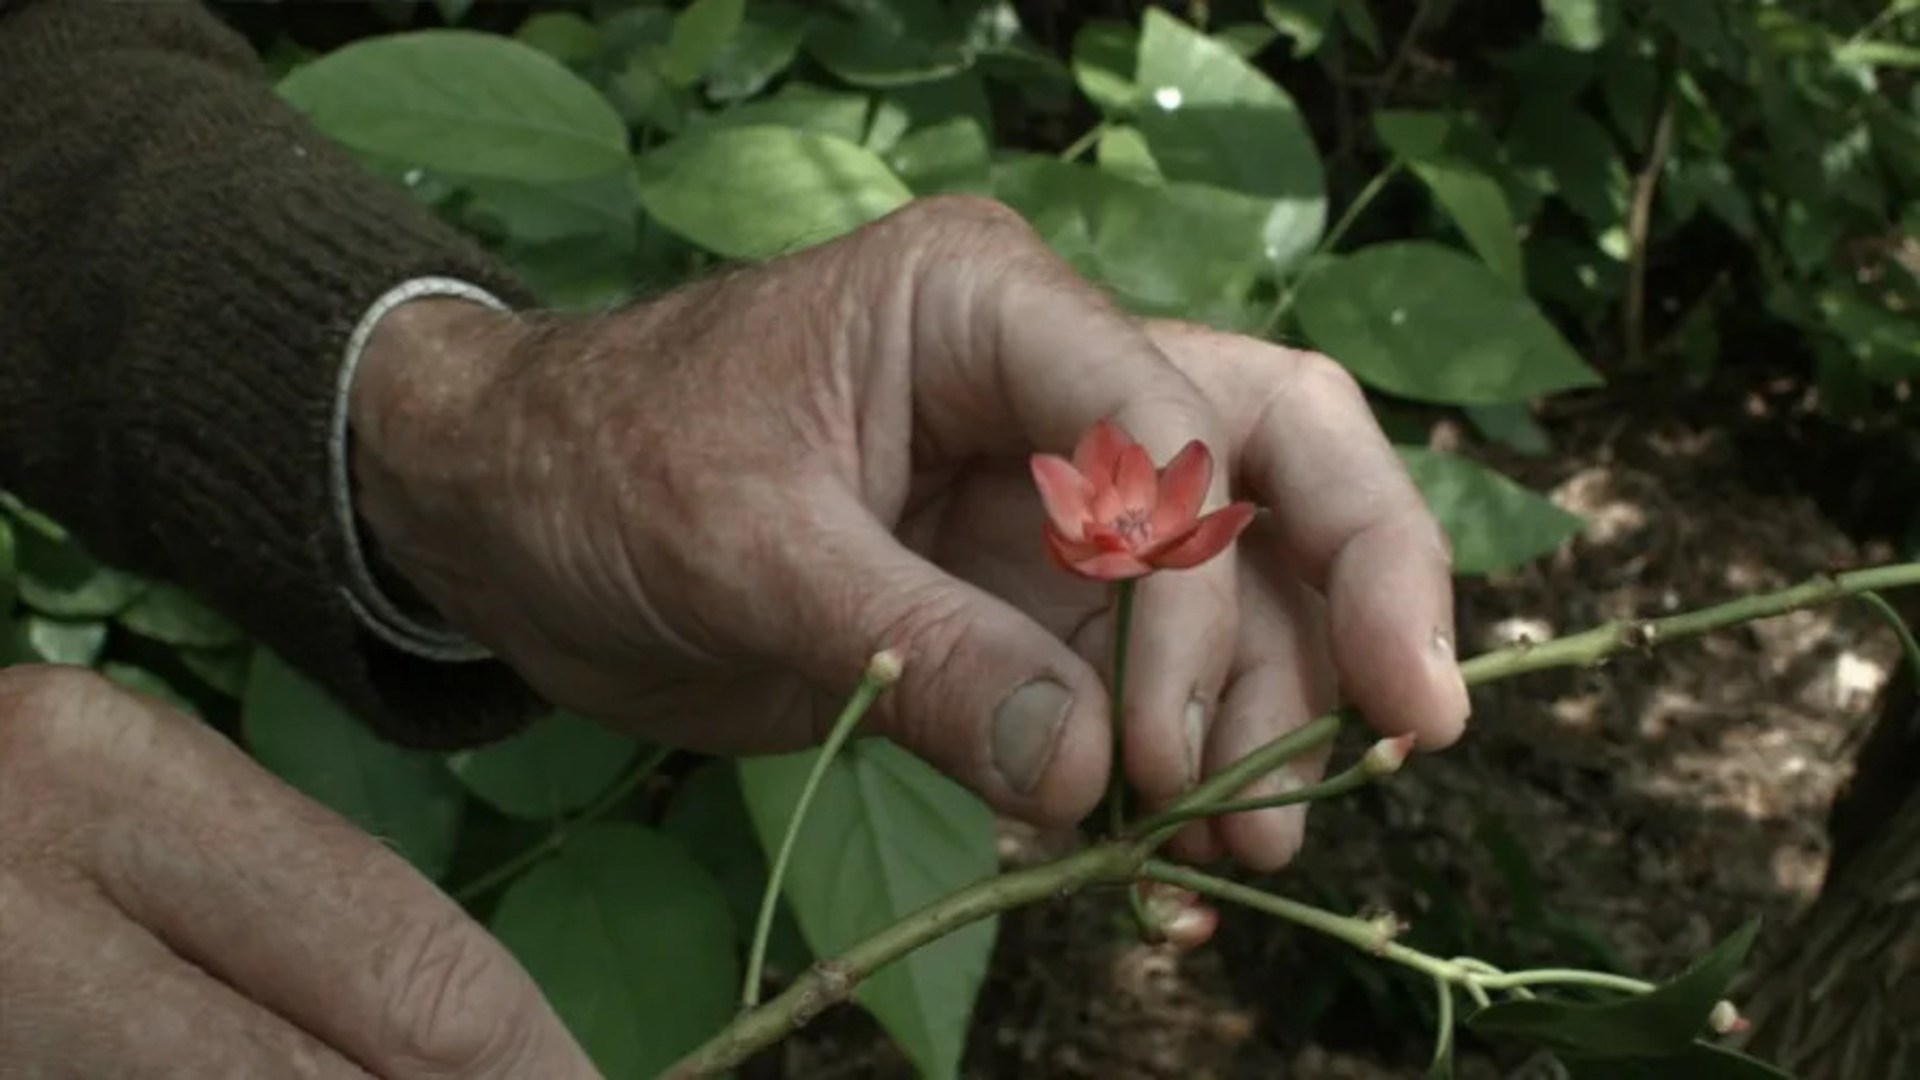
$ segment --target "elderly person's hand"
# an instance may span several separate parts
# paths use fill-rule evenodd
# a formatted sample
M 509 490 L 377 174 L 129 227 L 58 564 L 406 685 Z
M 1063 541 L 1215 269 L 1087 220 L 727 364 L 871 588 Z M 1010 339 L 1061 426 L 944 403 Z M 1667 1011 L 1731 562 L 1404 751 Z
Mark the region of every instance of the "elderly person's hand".
M 202 723 L 79 668 L 15 667 L 0 672 L 0 1076 L 116 1076 L 366 1078 L 584 1078 L 598 1075 L 514 958 L 390 849 L 270 775 Z
M 1163 463 L 1188 439 L 1203 439 L 1218 460 L 1210 504 L 1234 494 L 1272 509 L 1228 557 L 1142 582 L 1127 692 L 1129 778 L 1153 806 L 1260 743 L 1347 699 L 1380 728 L 1439 748 L 1459 736 L 1469 705 L 1452 654 L 1447 544 L 1349 378 L 1325 358 L 1180 325 L 1136 323 L 1078 278 L 1013 213 L 985 200 L 924 200 L 839 241 L 707 281 L 612 315 L 508 318 L 456 301 L 416 301 L 387 317 L 368 352 L 352 398 L 357 503 L 384 555 L 446 618 L 506 659 L 552 702 L 681 747 L 738 753 L 791 749 L 817 740 L 870 653 L 891 646 L 907 654 L 906 674 L 869 723 L 1014 815 L 1043 823 L 1075 822 L 1100 799 L 1109 768 L 1105 593 L 1048 562 L 1027 456 L 1067 450 L 1097 420 L 1114 418 Z M 1253 866 L 1280 864 L 1299 843 L 1300 813 L 1264 812 L 1187 833 L 1182 850 L 1203 857 L 1219 842 Z

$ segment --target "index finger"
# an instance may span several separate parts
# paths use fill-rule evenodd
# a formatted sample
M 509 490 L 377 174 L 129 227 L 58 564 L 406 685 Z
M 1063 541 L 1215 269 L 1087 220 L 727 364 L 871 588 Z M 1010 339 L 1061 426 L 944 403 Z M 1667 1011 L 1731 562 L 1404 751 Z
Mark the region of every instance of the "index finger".
M 1339 364 L 1323 356 L 1232 335 L 1207 333 L 1199 349 L 1219 353 L 1243 412 L 1228 419 L 1241 481 L 1272 511 L 1281 558 L 1327 598 L 1333 653 L 1344 694 L 1375 727 L 1389 734 L 1414 733 L 1423 748 L 1441 748 L 1459 739 L 1471 708 L 1455 652 L 1450 547 L 1446 536 L 1376 421 L 1357 382 Z M 1181 332 L 1163 325 L 1156 335 Z

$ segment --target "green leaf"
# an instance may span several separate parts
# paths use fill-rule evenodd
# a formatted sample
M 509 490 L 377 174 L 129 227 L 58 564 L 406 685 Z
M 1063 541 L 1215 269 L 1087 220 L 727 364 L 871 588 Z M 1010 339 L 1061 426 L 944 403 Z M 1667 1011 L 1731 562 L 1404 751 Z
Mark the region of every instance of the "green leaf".
M 1476 576 L 1516 567 L 1553 550 L 1580 530 L 1584 522 L 1546 499 L 1467 459 L 1421 448 L 1395 447 L 1449 538 L 1454 550 L 1454 573 L 1464 576 Z
M 221 614 L 209 607 L 194 594 L 171 584 L 157 583 L 119 614 L 118 621 L 130 630 L 145 637 L 178 647 L 215 648 L 232 645 L 244 640 L 241 631 Z
M 430 30 L 363 40 L 328 54 L 292 73 L 279 84 L 279 92 L 330 136 L 357 151 L 462 177 L 484 177 L 533 183 L 553 182 L 606 174 L 623 167 L 628 151 L 626 130 L 619 115 L 596 90 L 550 56 L 510 38 L 462 30 Z
M 828 957 L 943 895 L 992 874 L 997 867 L 992 814 L 976 798 L 901 749 L 877 739 L 851 743 L 829 766 L 798 840 L 784 889 L 814 954 Z M 983 980 L 994 937 L 994 922 L 984 920 L 961 929 L 872 974 L 857 990 L 857 999 L 882 1022 L 925 1077 L 955 1078 L 975 997 Z M 817 751 L 740 761 L 741 786 L 764 850 L 776 849 Z
M 1468 1016 L 1467 1024 L 1480 1034 L 1512 1036 L 1569 1057 L 1596 1058 L 1662 1057 L 1686 1050 L 1706 1025 L 1710 1011 L 1721 998 L 1749 952 L 1760 926 L 1756 919 L 1730 935 L 1684 973 L 1647 994 L 1622 997 L 1598 1003 L 1544 999 L 1502 1001 Z
M 1525 285 L 1525 274 L 1517 227 L 1505 193 L 1497 181 L 1462 155 L 1449 151 L 1453 120 L 1445 114 L 1384 110 L 1375 114 L 1376 129 L 1383 143 L 1413 171 L 1455 223 L 1472 248 L 1505 280 L 1517 288 Z
M 697 81 L 741 28 L 744 11 L 744 0 L 695 0 L 675 18 L 664 61 L 664 69 L 669 78 L 679 85 L 689 85 Z
M 1296 58 L 1309 56 L 1320 48 L 1334 18 L 1336 0 L 1263 0 L 1262 9 L 1264 17 L 1275 28 L 1293 40 L 1293 54 Z
M 731 1019 L 739 975 L 732 920 L 720 888 L 678 842 L 630 822 L 593 825 L 569 836 L 556 855 L 519 878 L 507 889 L 490 921 L 490 929 L 522 963 L 604 1076 L 653 1077 Z
M 46 614 L 67 618 L 103 618 L 113 616 L 128 606 L 151 586 L 147 579 L 101 565 L 85 553 L 71 538 L 56 540 L 36 529 L 19 529 L 14 534 L 18 571 L 17 586 L 19 600 L 30 608 Z
M 889 87 L 941 78 L 968 69 L 973 59 L 962 30 L 948 15 L 939 0 L 841 0 L 835 13 L 824 15 L 814 23 L 805 44 L 810 54 L 835 75 L 854 86 Z
M 335 810 L 377 838 L 389 843 L 429 878 L 438 878 L 450 860 L 461 822 L 464 794 L 438 755 L 404 749 L 382 740 L 279 658 L 264 649 L 256 653 L 241 706 L 246 744 L 261 764 L 310 797 Z
M 513 37 L 574 69 L 585 68 L 601 55 L 604 44 L 601 30 L 576 12 L 548 12 L 535 13 L 516 29 Z
M 1146 184 L 1159 184 L 1164 178 L 1145 139 L 1138 130 L 1130 125 L 1116 123 L 1105 126 L 1096 145 L 1096 159 L 1101 169 Z
M 21 661 L 37 660 L 48 663 L 90 666 L 96 662 L 104 647 L 108 633 L 108 624 L 99 620 L 74 621 L 29 615 L 19 621 L 15 628 L 19 647 L 24 650 Z
M 1129 307 L 1139 313 L 1205 320 L 1210 310 L 1243 298 L 1262 265 L 1260 228 L 1269 215 L 1268 202 L 1197 184 L 1143 184 L 1100 169 L 1035 156 L 1005 162 L 994 169 L 994 194 L 1024 215 L 1051 246 L 1087 276 L 1112 288 Z
M 908 134 L 886 154 L 886 162 L 917 195 L 960 192 L 982 194 L 990 189 L 989 158 L 991 150 L 987 137 L 978 124 L 969 118 L 956 117 Z
M 244 694 L 254 649 L 249 645 L 216 650 L 182 649 L 176 654 L 184 667 L 210 687 L 228 697 L 238 699 Z
M 0 518 L 0 615 L 10 613 L 17 599 L 17 569 L 16 548 L 12 525 L 4 518 Z
M 835 137 L 772 127 L 714 128 L 686 134 L 639 159 L 641 199 L 648 212 L 668 229 L 720 255 L 737 259 L 758 259 L 827 241 L 884 215 L 909 201 L 912 194 L 875 153 Z
M 739 101 L 761 92 L 773 79 L 792 65 L 807 33 L 811 13 L 797 5 L 774 0 L 749 4 L 740 27 L 708 65 L 706 89 L 709 96 L 719 102 Z
M 789 84 L 773 96 L 737 105 L 724 110 L 696 115 L 689 123 L 688 132 L 737 127 L 779 127 L 835 137 L 848 142 L 863 143 L 869 138 L 869 118 L 874 111 L 870 95 L 827 90 L 803 84 Z
M 584 179 L 537 185 L 495 180 L 470 181 L 462 185 L 472 194 L 467 214 L 484 228 L 489 227 L 515 242 L 537 244 L 575 236 L 596 236 L 624 242 L 631 249 L 639 211 L 639 193 L 632 164 L 624 163 L 617 171 Z
M 1370 0 L 1336 0 L 1342 26 L 1376 58 L 1384 55 L 1379 29 L 1369 7 Z
M 1163 174 L 1171 180 L 1200 182 L 1272 200 L 1272 210 L 1262 232 L 1266 258 L 1275 270 L 1284 271 L 1315 247 L 1325 226 L 1326 196 L 1320 160 L 1313 138 L 1292 99 L 1269 78 L 1230 49 L 1158 9 L 1146 11 L 1136 77 L 1139 104 L 1134 118 Z
M 1464 410 L 1468 418 L 1484 436 L 1510 449 L 1529 457 L 1538 457 L 1549 453 L 1553 447 L 1551 439 L 1523 403 L 1503 403 L 1494 405 L 1468 406 Z
M 1438 244 L 1418 241 L 1375 245 L 1331 261 L 1311 273 L 1301 285 L 1296 309 L 1301 327 L 1316 346 L 1349 367 L 1361 380 L 1383 391 L 1424 401 L 1455 404 L 1486 404 L 1515 401 L 1566 389 L 1599 385 L 1600 377 L 1580 359 L 1533 302 L 1478 261 Z
M 725 894 L 743 950 L 749 944 L 767 882 L 768 866 L 741 793 L 736 764 L 732 759 L 715 759 L 701 764 L 678 783 L 660 819 L 661 831 L 681 841 L 696 860 L 709 872 Z M 803 940 L 790 905 L 783 897 L 777 907 L 768 942 L 768 962 L 773 970 L 791 976 L 805 969 L 814 959 Z
M 509 244 L 498 253 L 525 280 L 546 307 L 580 312 L 605 310 L 627 301 L 636 290 L 638 268 L 630 240 L 600 235 L 574 235 L 539 244 Z
M 1593 1059 L 1565 1056 L 1559 1057 L 1571 1080 L 1672 1080 L 1678 1076 L 1688 1080 L 1792 1080 L 1792 1075 L 1781 1069 L 1723 1046 L 1703 1041 L 1695 1041 L 1677 1054 L 1653 1058 Z
M 1544 194 L 1556 194 L 1600 232 L 1623 222 L 1629 197 L 1630 179 L 1623 158 L 1604 126 L 1587 113 L 1564 104 L 1532 101 L 1521 106 L 1506 141 L 1514 167 L 1533 175 Z
M 1581 52 L 1592 52 L 1605 43 L 1618 23 L 1618 13 L 1613 0 L 1541 0 L 1544 16 L 1541 29 L 1542 39 L 1551 44 Z
M 508 816 L 549 821 L 590 804 L 621 775 L 641 748 L 637 741 L 575 715 L 561 712 L 542 718 L 514 736 L 484 748 L 458 752 L 448 758 L 449 769 L 470 792 Z
M 1132 111 L 1136 91 L 1135 74 L 1140 35 L 1130 24 L 1104 19 L 1087 20 L 1076 34 L 1072 45 L 1071 70 L 1076 83 L 1084 94 L 1105 114 L 1111 117 L 1124 117 Z
M 118 661 L 110 661 L 100 665 L 98 670 L 101 675 L 123 688 L 156 699 L 190 716 L 200 716 L 200 711 L 196 703 L 183 694 L 164 677 L 142 666 Z

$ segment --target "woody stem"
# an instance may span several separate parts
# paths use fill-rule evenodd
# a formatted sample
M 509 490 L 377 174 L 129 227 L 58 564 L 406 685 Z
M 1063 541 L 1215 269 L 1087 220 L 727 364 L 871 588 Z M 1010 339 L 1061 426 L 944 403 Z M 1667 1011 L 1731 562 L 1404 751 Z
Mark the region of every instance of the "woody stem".
M 1122 580 L 1114 584 L 1113 648 L 1111 680 L 1111 731 L 1112 745 L 1109 794 L 1108 798 L 1110 835 L 1119 836 L 1125 832 L 1126 818 L 1125 807 L 1126 775 L 1124 755 L 1125 737 L 1125 684 L 1135 589 L 1135 580 Z

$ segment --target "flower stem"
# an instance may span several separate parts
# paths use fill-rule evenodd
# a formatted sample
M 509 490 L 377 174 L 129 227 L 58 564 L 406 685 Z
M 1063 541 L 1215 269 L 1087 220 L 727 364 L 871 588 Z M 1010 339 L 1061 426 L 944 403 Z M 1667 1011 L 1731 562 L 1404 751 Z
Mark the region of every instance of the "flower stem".
M 1892 605 L 1876 592 L 1868 590 L 1859 594 L 1858 598 L 1874 608 L 1887 622 L 1900 642 L 1910 668 L 1916 676 L 1920 676 L 1920 644 L 1900 614 Z
M 838 717 L 816 757 L 788 821 L 786 830 L 769 873 L 757 916 L 740 997 L 742 1009 L 750 1009 L 758 1003 L 767 948 L 783 879 L 801 826 L 826 770 L 880 694 L 899 677 L 899 665 L 897 657 L 884 666 L 877 655 Z
M 1643 980 L 1608 973 L 1571 969 L 1537 969 L 1512 972 L 1486 971 L 1468 971 L 1465 979 L 1487 990 L 1511 990 L 1549 984 L 1560 985 L 1578 985 L 1637 994 L 1647 993 L 1656 988 L 1654 984 Z
M 1111 695 L 1111 732 L 1112 746 L 1108 803 L 1111 835 L 1119 836 L 1125 832 L 1125 799 L 1127 782 L 1125 764 L 1125 687 L 1136 583 L 1133 579 L 1115 582 L 1113 590 L 1113 640 Z
M 1446 1075 L 1446 1064 L 1451 1060 L 1454 1036 L 1454 1015 L 1455 1011 L 1454 988 L 1447 980 L 1435 978 L 1433 982 L 1436 994 L 1437 1019 L 1435 1044 L 1429 1071 L 1429 1076 Z

